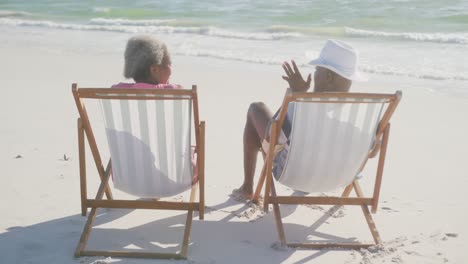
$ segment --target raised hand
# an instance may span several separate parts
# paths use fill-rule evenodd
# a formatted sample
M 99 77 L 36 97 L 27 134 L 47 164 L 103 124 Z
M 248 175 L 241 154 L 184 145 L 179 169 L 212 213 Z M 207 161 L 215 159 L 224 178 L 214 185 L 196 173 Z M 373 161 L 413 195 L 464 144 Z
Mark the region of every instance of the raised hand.
M 290 88 L 295 92 L 303 92 L 307 91 L 310 87 L 311 81 L 311 74 L 309 74 L 306 81 L 303 78 L 294 60 L 291 60 L 292 65 L 292 69 L 290 65 L 288 62 L 284 62 L 282 66 L 286 74 L 286 76 L 282 76 L 282 78 L 288 82 Z

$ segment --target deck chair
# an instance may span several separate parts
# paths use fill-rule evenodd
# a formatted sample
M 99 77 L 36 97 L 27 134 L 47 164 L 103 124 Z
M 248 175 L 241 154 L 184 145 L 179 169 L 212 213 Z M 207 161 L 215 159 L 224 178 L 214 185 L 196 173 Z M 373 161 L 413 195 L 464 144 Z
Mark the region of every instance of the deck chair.
M 390 130 L 390 125 L 389 121 L 402 96 L 400 90 L 394 94 L 334 93 L 294 93 L 288 90 L 284 98 L 279 115 L 272 122 L 270 144 L 268 149 L 264 152 L 265 162 L 252 200 L 258 201 L 262 188 L 265 183 L 264 203 L 264 211 L 268 211 L 269 204 L 273 205 L 277 230 L 281 246 L 317 249 L 333 247 L 346 248 L 362 248 L 382 243 L 381 239 L 369 210 L 375 213 L 377 209 L 387 146 Z M 346 242 L 342 243 L 327 242 L 301 243 L 287 243 L 280 211 L 279 204 L 338 205 L 355 205 L 361 207 L 375 243 Z M 374 183 L 373 196 L 365 197 L 358 181 L 369 158 L 376 157 L 379 152 L 376 177 Z M 283 196 L 277 195 L 273 178 L 272 170 L 276 169 L 275 159 L 282 151 L 288 152 L 283 169 L 275 176 L 281 184 L 295 190 L 308 193 L 321 193 L 320 195 L 294 196 Z M 291 106 L 294 112 L 289 144 L 278 144 L 282 126 L 288 110 Z M 339 190 L 340 186 L 345 188 L 341 196 L 324 196 L 324 193 Z M 358 197 L 348 197 L 353 189 Z
M 78 88 L 77 84 L 72 84 L 72 92 L 79 112 L 78 125 L 78 133 L 81 203 L 82 216 L 86 216 L 87 209 L 91 208 L 87 221 L 75 252 L 75 256 L 98 256 L 152 258 L 186 259 L 193 215 L 193 211 L 198 211 L 200 220 L 204 218 L 204 157 L 205 123 L 199 120 L 196 85 L 190 89 L 120 89 Z M 137 252 L 133 251 L 101 251 L 85 250 L 86 244 L 98 208 L 158 209 L 167 210 L 187 210 L 187 215 L 181 250 L 177 253 Z M 96 99 L 100 101 L 110 153 L 110 159 L 104 169 L 101 157 L 84 102 L 91 99 Z M 94 199 L 89 199 L 87 195 L 85 150 L 85 135 L 88 142 L 101 183 Z M 112 176 L 114 188 L 140 198 L 133 200 L 120 200 L 114 198 L 108 181 Z M 181 193 L 190 189 L 190 200 L 186 202 L 164 201 L 160 199 Z M 195 146 L 191 146 L 192 131 L 191 126 L 193 116 L 194 127 Z M 197 188 L 199 192 L 199 200 L 195 202 Z

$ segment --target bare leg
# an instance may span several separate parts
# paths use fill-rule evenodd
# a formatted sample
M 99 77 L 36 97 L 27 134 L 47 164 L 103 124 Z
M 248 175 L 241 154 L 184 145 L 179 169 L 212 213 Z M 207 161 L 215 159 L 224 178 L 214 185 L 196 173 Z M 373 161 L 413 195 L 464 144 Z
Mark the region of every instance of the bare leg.
M 263 140 L 270 121 L 272 117 L 272 113 L 265 104 L 261 102 L 257 102 L 250 105 L 247 115 L 246 126 L 245 124 L 243 139 L 244 161 L 244 181 L 241 187 L 238 189 L 245 198 L 250 198 L 253 193 L 253 183 L 257 160 L 258 153 L 261 148 L 261 144 Z

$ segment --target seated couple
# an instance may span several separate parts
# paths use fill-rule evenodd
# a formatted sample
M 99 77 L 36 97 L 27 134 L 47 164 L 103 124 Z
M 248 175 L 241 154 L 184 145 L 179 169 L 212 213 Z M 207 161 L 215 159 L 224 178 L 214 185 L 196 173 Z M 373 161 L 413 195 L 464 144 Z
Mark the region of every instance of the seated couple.
M 125 52 L 125 62 L 124 77 L 133 79 L 136 83 L 119 83 L 112 88 L 143 88 L 172 89 L 181 88 L 181 86 L 168 83 L 171 72 L 171 59 L 166 44 L 150 36 L 135 36 L 128 41 Z M 311 61 L 310 64 L 315 65 L 314 82 L 313 92 L 349 92 L 352 81 L 360 81 L 364 80 L 357 70 L 358 55 L 356 50 L 347 44 L 337 40 L 328 40 L 317 59 Z M 239 189 L 234 190 L 235 195 L 245 199 L 251 199 L 253 192 L 253 183 L 257 160 L 258 152 L 268 146 L 271 122 L 274 116 L 264 103 L 257 102 L 251 104 L 248 110 L 243 139 L 244 181 Z M 282 66 L 286 75 L 282 77 L 288 84 L 291 90 L 297 92 L 305 92 L 309 90 L 312 80 L 311 73 L 304 79 L 293 59 L 290 64 L 285 61 Z M 288 149 L 286 146 L 275 158 L 273 173 L 278 178 L 282 171 L 282 166 L 286 158 Z M 288 109 L 288 113 L 282 128 L 282 142 L 287 142 L 289 137 L 293 112 Z M 290 108 L 295 107 L 291 104 Z

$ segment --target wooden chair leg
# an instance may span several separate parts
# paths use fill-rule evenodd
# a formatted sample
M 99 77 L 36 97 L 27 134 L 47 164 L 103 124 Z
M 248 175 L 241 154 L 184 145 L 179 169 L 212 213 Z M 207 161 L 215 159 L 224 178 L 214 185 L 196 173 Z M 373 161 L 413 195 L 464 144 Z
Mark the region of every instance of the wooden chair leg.
M 72 86 L 72 91 L 75 101 L 77 107 L 81 118 L 81 125 L 85 132 L 86 136 L 93 158 L 100 177 L 102 182 L 104 179 L 104 170 L 97 146 L 95 138 L 91 128 L 90 122 L 87 113 L 84 103 L 82 99 L 78 93 L 78 87 L 75 82 Z M 108 199 L 112 199 L 112 193 L 109 187 L 110 186 L 106 186 L 106 196 Z
M 266 158 L 265 167 L 266 165 L 265 172 L 265 179 L 266 181 L 265 186 L 264 207 L 264 212 L 268 212 L 269 196 L 270 196 L 272 181 L 273 181 L 272 170 L 273 159 L 274 153 L 276 146 L 276 141 L 278 136 L 277 125 L 278 125 L 276 120 L 272 122 L 271 131 L 272 131 L 270 140 L 270 144 Z
M 266 163 L 264 163 L 257 185 L 255 192 L 252 198 L 252 201 L 256 203 L 259 201 L 260 194 L 262 190 L 263 186 L 265 182 L 266 174 L 265 172 L 266 168 Z
M 96 216 L 98 208 L 94 207 L 91 210 L 77 246 L 74 253 L 75 257 L 86 256 L 101 256 L 120 257 L 143 258 L 175 259 L 186 259 L 187 255 L 189 239 L 192 224 L 193 210 L 188 210 L 182 245 L 180 253 L 165 253 L 143 252 L 115 251 L 94 251 L 85 250 L 86 244 L 92 229 L 92 225 Z M 95 200 L 102 200 L 107 186 L 110 175 L 110 170 L 107 170 L 104 181 L 101 182 L 98 192 L 97 192 Z M 192 203 L 196 196 L 196 192 L 197 186 L 192 186 L 191 201 Z
M 371 215 L 367 205 L 362 205 L 361 207 L 363 211 L 367 223 L 374 240 L 375 243 L 378 244 L 382 244 L 382 239 L 381 241 L 380 235 L 378 231 L 375 223 Z
M 104 172 L 104 180 L 106 183 L 107 188 L 106 191 L 109 190 L 110 190 L 109 185 L 109 179 L 111 178 L 112 174 L 112 162 L 110 158 L 107 164 L 106 168 Z M 111 196 L 106 196 L 108 200 L 113 200 L 113 197 Z
M 205 173 L 204 175 L 205 167 L 205 123 L 203 120 L 200 125 L 200 157 L 197 157 L 197 161 L 198 163 L 198 158 L 200 159 L 198 175 L 199 175 L 199 191 L 200 189 L 199 198 L 199 219 L 202 220 L 204 219 L 205 207 Z
M 376 213 L 378 205 L 382 180 L 383 172 L 385 161 L 387 147 L 390 130 L 390 124 L 388 124 L 386 129 L 384 130 L 382 142 L 380 151 L 376 178 L 374 186 L 373 201 L 371 208 L 372 213 Z
M 84 251 L 92 226 L 92 224 L 95 219 L 97 211 L 97 208 L 92 208 L 92 209 L 89 215 L 78 244 L 75 251 L 74 256 L 77 257 L 82 256 L 82 252 Z
M 180 255 L 185 258 L 187 257 L 189 238 L 191 230 L 193 214 L 193 210 L 189 210 L 187 214 L 187 216 L 184 233 L 182 245 Z
M 115 251 L 103 251 L 85 250 L 87 240 L 92 229 L 92 225 L 97 213 L 97 208 L 92 208 L 92 209 L 89 215 L 79 242 L 75 251 L 75 257 L 86 256 L 100 256 L 119 257 L 142 258 L 174 259 L 187 259 L 188 246 L 190 233 L 192 224 L 193 210 L 188 211 L 184 233 L 184 236 L 180 253 L 166 253 L 144 252 Z M 100 199 L 102 199 L 103 194 L 102 194 Z
M 263 186 L 265 182 L 265 178 L 266 160 L 266 154 L 263 149 L 260 149 L 263 158 L 264 164 L 263 164 L 259 179 L 257 184 L 256 189 L 253 195 L 252 200 L 254 203 L 258 203 L 259 199 Z
M 271 168 L 269 171 L 268 167 L 265 172 L 265 181 L 266 179 L 264 194 L 264 203 L 263 205 L 265 214 L 266 213 L 268 213 L 269 209 L 269 199 L 271 188 L 272 177 L 271 176 Z M 270 171 L 270 173 L 267 172 Z
M 367 205 L 361 205 L 362 210 L 371 233 L 376 244 L 381 244 L 382 242 L 380 235 L 378 231 L 375 223 L 370 213 L 369 209 Z M 358 182 L 354 180 L 353 184 L 356 195 L 361 198 L 365 196 L 364 195 L 360 186 Z
M 279 205 L 278 203 L 274 202 L 273 205 L 274 212 L 276 225 L 277 230 L 280 242 L 282 247 L 286 247 L 287 245 L 284 229 L 284 227 L 282 221 Z M 276 194 L 275 185 L 273 181 L 272 186 L 272 197 L 276 197 Z
M 193 217 L 193 210 L 188 210 L 187 215 L 184 233 L 180 255 L 185 258 L 187 257 L 189 239 Z M 193 185 L 192 186 L 190 196 L 190 200 L 189 200 L 191 203 L 195 201 L 196 193 L 197 193 L 198 185 L 201 183 L 199 182 Z
M 81 256 L 83 252 L 91 230 L 93 221 L 95 220 L 97 209 L 96 207 L 93 207 L 89 215 L 81 236 L 79 242 L 75 251 L 75 257 Z M 103 197 L 106 189 L 106 186 L 108 186 L 108 182 L 110 175 L 111 174 L 107 173 L 104 179 L 101 183 L 95 198 L 97 200 L 102 200 Z
M 77 121 L 78 131 L 78 140 L 79 160 L 80 180 L 80 184 L 81 206 L 81 212 L 82 216 L 86 216 L 87 210 L 87 195 L 86 172 L 86 166 L 85 153 L 84 130 L 83 125 L 80 117 Z
M 341 197 L 345 198 L 348 197 L 351 192 L 353 188 L 353 184 L 352 183 L 347 186 L 345 188 L 341 196 Z

